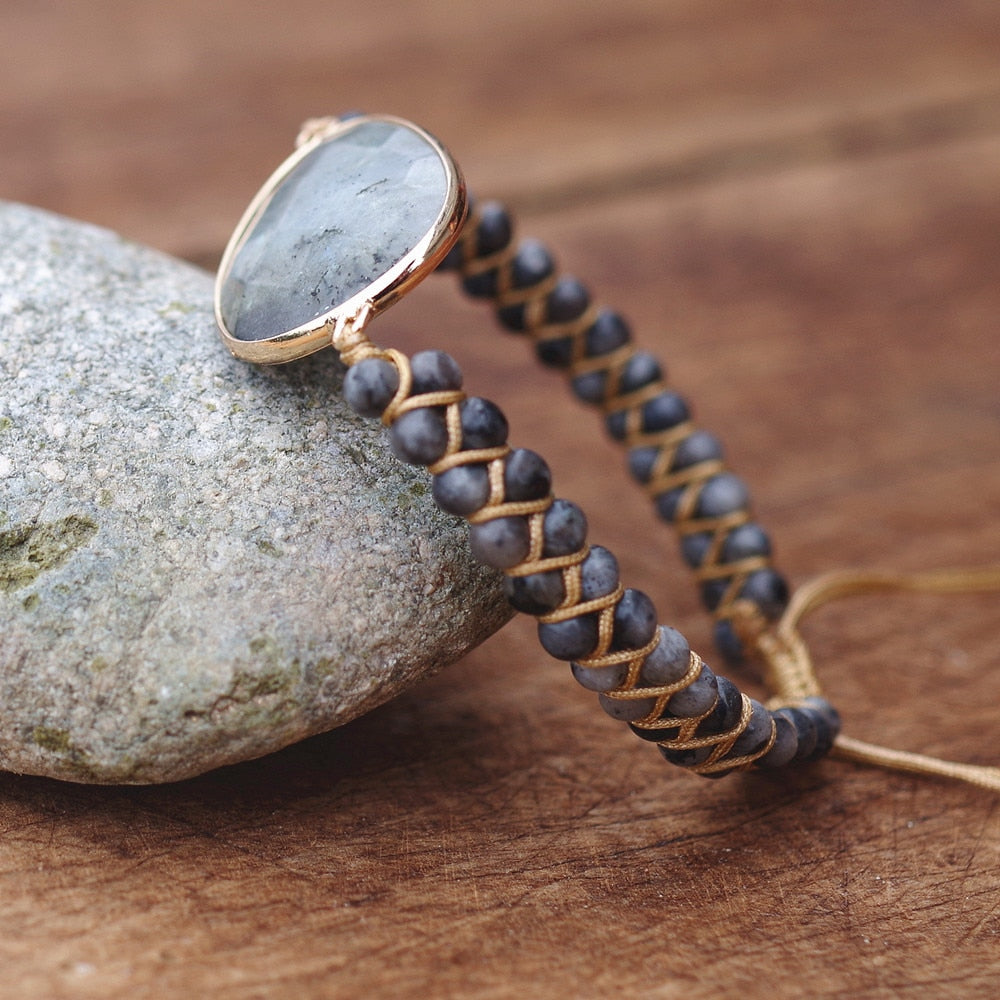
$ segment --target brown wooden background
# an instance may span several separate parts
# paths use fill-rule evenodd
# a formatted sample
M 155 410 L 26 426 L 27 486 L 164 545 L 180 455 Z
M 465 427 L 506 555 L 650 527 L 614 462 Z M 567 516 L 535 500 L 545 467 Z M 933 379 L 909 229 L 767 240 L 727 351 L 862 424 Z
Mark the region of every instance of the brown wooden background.
M 475 191 L 505 197 L 606 302 L 622 305 L 707 425 L 721 432 L 794 581 L 840 565 L 922 568 L 995 562 L 1000 558 L 1000 7 L 992 0 L 583 0 L 240 3 L 7 0 L 0 8 L 0 195 L 98 222 L 173 253 L 211 264 L 251 193 L 288 150 L 300 118 L 355 107 L 410 116 L 444 137 L 462 161 Z M 0 776 L 0 995 L 7 997 L 950 997 L 995 997 L 1000 979 L 1000 816 L 995 795 L 830 761 L 798 775 L 705 782 L 683 775 L 616 726 L 535 645 L 531 622 L 517 622 L 455 667 L 359 722 L 271 757 L 168 788 L 100 789 Z M 808 631 L 851 734 L 979 762 L 1000 760 L 1000 622 L 996 598 L 849 603 L 824 613 Z M 515 441 L 542 449 L 555 465 L 559 492 L 586 504 L 596 539 L 616 548 L 628 577 L 708 654 L 708 628 L 669 535 L 615 474 L 621 457 L 601 443 L 549 375 L 441 280 L 383 322 L 404 347 L 433 343 L 457 352 L 471 384 L 499 399 L 513 416 Z

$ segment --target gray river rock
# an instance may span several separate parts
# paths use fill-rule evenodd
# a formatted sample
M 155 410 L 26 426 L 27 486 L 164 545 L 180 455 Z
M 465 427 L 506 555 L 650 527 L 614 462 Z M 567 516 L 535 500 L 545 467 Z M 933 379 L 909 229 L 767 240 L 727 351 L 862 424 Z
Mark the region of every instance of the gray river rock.
M 257 369 L 230 357 L 214 334 L 211 278 L 203 272 L 100 230 L 21 206 L 0 204 L 0 768 L 84 782 L 135 783 L 170 781 L 257 756 L 348 721 L 458 657 L 510 617 L 496 573 L 481 568 L 468 553 L 466 525 L 434 508 L 425 474 L 393 460 L 378 424 L 356 418 L 339 397 L 342 368 L 331 350 L 282 368 Z

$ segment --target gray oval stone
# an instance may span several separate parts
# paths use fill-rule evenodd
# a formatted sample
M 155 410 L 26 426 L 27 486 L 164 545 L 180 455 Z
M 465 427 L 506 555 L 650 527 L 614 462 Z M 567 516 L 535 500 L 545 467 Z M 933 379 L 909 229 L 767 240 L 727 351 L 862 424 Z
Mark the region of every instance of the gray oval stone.
M 299 161 L 268 199 L 235 254 L 220 288 L 220 310 L 227 329 L 237 340 L 254 341 L 271 338 L 321 317 L 369 286 L 399 262 L 430 232 L 443 208 L 449 188 L 444 162 L 431 144 L 409 126 L 389 121 L 361 121 L 343 133 L 318 145 Z
M 499 627 L 510 615 L 496 574 L 475 564 L 468 551 L 466 526 L 433 507 L 427 476 L 392 459 L 378 424 L 356 418 L 339 397 L 342 369 L 331 351 L 289 366 L 261 370 L 230 358 L 215 334 L 210 276 L 103 231 L 20 206 L 0 204 L 0 767 L 83 782 L 155 782 L 173 780 L 267 752 L 343 723 L 382 702 L 416 679 L 452 661 Z

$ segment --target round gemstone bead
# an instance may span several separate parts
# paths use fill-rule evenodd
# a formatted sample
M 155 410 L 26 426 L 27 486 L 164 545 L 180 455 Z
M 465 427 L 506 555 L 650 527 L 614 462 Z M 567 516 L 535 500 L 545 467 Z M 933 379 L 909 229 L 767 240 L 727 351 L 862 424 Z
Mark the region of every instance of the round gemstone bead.
M 462 449 L 467 450 L 491 448 L 501 446 L 506 442 L 508 433 L 508 422 L 501 410 L 489 400 L 479 397 L 469 397 L 462 401 L 460 408 L 462 435 Z
M 603 693 L 618 687 L 625 681 L 628 673 L 628 664 L 618 664 L 607 667 L 597 667 L 589 668 L 573 662 L 571 667 L 574 678 L 580 685 L 589 690 Z
M 635 722 L 646 717 L 656 708 L 656 698 L 616 698 L 602 694 L 598 697 L 602 708 L 609 716 L 619 721 L 628 722 Z
M 723 543 L 720 554 L 722 562 L 729 563 L 748 558 L 771 556 L 771 547 L 769 538 L 762 528 L 756 523 L 750 522 L 737 526 L 728 533 Z
M 543 558 L 569 555 L 580 550 L 585 542 L 587 531 L 587 519 L 581 508 L 570 501 L 563 499 L 555 499 L 545 515 L 543 525 Z
M 586 310 L 591 302 L 588 290 L 578 279 L 568 276 L 561 276 L 555 286 L 546 299 L 546 318 L 549 323 L 563 323 L 578 319 Z
M 503 587 L 505 595 L 513 607 L 522 612 L 536 616 L 545 614 L 560 606 L 566 595 L 561 571 L 555 570 L 515 577 L 509 576 L 504 578 Z
M 501 517 L 470 526 L 470 546 L 474 555 L 480 562 L 498 569 L 506 569 L 517 565 L 527 557 L 530 546 L 529 526 L 524 517 Z
M 513 234 L 513 226 L 509 214 L 499 202 L 483 202 L 479 207 L 479 222 L 476 233 L 476 255 L 482 257 L 498 252 L 508 246 Z
M 707 735 L 725 733 L 733 729 L 740 719 L 742 712 L 742 696 L 737 687 L 727 678 L 717 675 L 718 695 L 715 707 L 700 723 L 697 730 L 697 735 Z
M 661 450 L 654 446 L 640 446 L 630 450 L 628 454 L 628 464 L 631 475 L 640 482 L 645 483 L 650 480 L 655 463 Z
M 758 753 L 765 746 L 771 738 L 772 728 L 772 716 L 766 707 L 758 701 L 751 699 L 751 713 L 745 729 L 734 743 L 732 748 L 727 756 L 735 758 Z
M 644 351 L 637 351 L 626 363 L 620 377 L 619 391 L 623 394 L 640 389 L 661 378 L 661 369 L 656 357 Z
M 594 371 L 575 377 L 571 384 L 572 389 L 577 398 L 586 403 L 597 404 L 603 402 L 606 390 L 607 376 L 604 371 Z
M 775 619 L 781 615 L 788 603 L 789 595 L 787 581 L 776 571 L 768 567 L 751 572 L 740 590 L 740 596 L 754 602 L 768 619 Z
M 601 546 L 593 546 L 581 566 L 581 596 L 583 600 L 591 600 L 612 593 L 619 584 L 619 569 L 616 557 L 607 549 Z
M 713 518 L 721 517 L 745 508 L 749 502 L 749 493 L 745 484 L 740 478 L 731 473 L 721 473 L 707 480 L 701 489 L 695 511 L 696 517 Z
M 519 448 L 511 451 L 505 459 L 504 476 L 505 498 L 509 501 L 522 501 L 540 499 L 548 495 L 551 489 L 551 473 L 546 462 L 540 455 L 528 449 Z
M 365 358 L 346 371 L 344 379 L 343 393 L 346 400 L 353 410 L 360 415 L 368 418 L 381 416 L 399 388 L 399 372 L 391 362 L 378 358 Z
M 585 614 L 556 623 L 540 623 L 538 627 L 538 635 L 542 646 L 555 658 L 570 661 L 584 659 L 593 652 L 598 640 L 598 625 L 595 614 Z
M 430 465 L 442 457 L 446 449 L 448 441 L 447 427 L 442 413 L 436 408 L 422 407 L 402 414 L 394 421 L 389 430 L 390 447 L 398 459 L 411 464 Z
M 644 659 L 640 674 L 640 683 L 646 686 L 666 686 L 680 681 L 686 674 L 690 665 L 690 646 L 681 633 L 674 629 L 666 626 L 659 626 L 659 642 L 655 649 Z
M 695 430 L 681 441 L 677 446 L 671 468 L 676 471 L 704 462 L 721 460 L 723 455 L 721 443 L 714 435 L 706 430 Z
M 692 718 L 699 716 L 713 708 L 718 695 L 718 687 L 717 678 L 707 665 L 703 665 L 697 678 L 685 688 L 671 696 L 666 708 L 670 714 L 677 717 Z
M 447 512 L 466 517 L 482 508 L 487 502 L 490 492 L 490 483 L 486 467 L 480 463 L 454 467 L 434 476 L 432 486 L 432 495 L 438 506 Z
M 684 399 L 674 391 L 665 390 L 645 403 L 642 408 L 642 431 L 650 433 L 675 427 L 689 418 L 689 409 Z
M 586 332 L 585 337 L 585 349 L 587 357 L 598 357 L 610 353 L 628 342 L 630 338 L 630 330 L 624 319 L 616 312 L 606 309 L 602 309 Z
M 410 363 L 412 378 L 411 395 L 445 390 L 456 390 L 462 387 L 462 374 L 460 368 L 451 356 L 441 350 L 429 350 L 419 352 L 412 357 Z
M 656 611 L 651 599 L 640 590 L 628 588 L 624 592 L 615 609 L 612 645 L 614 649 L 638 649 L 646 645 L 652 638 L 657 628 Z
M 775 740 L 770 750 L 757 761 L 758 766 L 766 768 L 776 768 L 784 766 L 793 760 L 798 748 L 797 730 L 788 717 L 778 712 L 773 715 L 775 727 Z

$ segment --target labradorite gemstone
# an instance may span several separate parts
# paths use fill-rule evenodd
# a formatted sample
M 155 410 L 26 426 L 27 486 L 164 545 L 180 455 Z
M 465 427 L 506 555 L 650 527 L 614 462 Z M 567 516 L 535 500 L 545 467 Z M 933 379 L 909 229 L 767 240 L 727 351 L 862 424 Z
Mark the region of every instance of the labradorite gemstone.
M 220 292 L 221 315 L 231 335 L 242 341 L 264 340 L 306 324 L 342 304 L 390 270 L 432 229 L 445 203 L 448 187 L 447 173 L 438 151 L 416 132 L 395 122 L 366 121 L 318 146 L 294 167 L 266 204 L 234 258 Z

